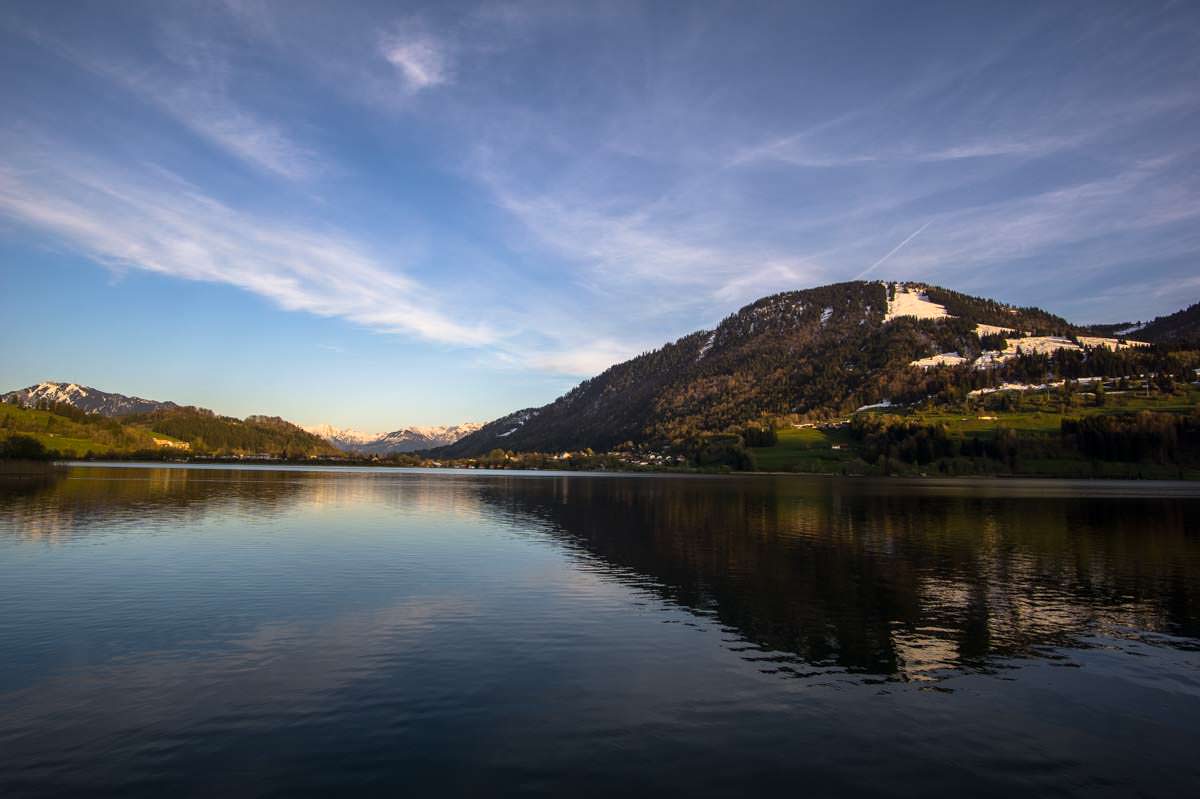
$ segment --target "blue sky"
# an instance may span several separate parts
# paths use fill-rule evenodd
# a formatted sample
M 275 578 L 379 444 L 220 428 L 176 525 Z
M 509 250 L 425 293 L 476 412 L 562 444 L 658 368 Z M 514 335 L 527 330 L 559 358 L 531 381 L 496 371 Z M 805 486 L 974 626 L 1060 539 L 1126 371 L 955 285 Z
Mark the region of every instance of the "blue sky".
M 5 3 L 0 9 L 0 313 L 4 319 L 0 388 L 56 378 L 243 415 L 258 412 L 372 430 L 490 418 L 548 400 L 616 361 L 714 323 L 746 302 L 770 293 L 860 277 L 922 280 L 1019 304 L 1037 304 L 1078 321 L 1142 320 L 1200 300 L 1200 6 L 1194 3 L 670 3 L 308 4 L 231 0 L 221 3 Z

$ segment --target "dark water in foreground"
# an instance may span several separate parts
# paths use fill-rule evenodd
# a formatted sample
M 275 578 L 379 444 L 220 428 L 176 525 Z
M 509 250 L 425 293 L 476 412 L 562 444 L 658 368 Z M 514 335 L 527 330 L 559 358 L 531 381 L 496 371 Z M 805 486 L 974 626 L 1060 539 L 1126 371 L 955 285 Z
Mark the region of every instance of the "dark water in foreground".
M 735 795 L 770 789 L 793 795 L 1194 795 L 1200 780 L 1200 503 L 1194 488 L 1145 484 L 647 477 L 242 469 L 77 467 L 56 483 L 0 486 L 0 795 L 252 795 L 460 793 Z

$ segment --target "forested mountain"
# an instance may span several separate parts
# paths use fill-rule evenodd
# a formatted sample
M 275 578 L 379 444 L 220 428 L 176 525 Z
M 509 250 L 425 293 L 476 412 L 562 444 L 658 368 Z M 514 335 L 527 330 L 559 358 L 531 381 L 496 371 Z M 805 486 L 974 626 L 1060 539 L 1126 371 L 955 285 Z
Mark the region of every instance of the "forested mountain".
M 205 409 L 189 407 L 158 411 L 151 414 L 129 417 L 126 421 L 131 424 L 143 426 L 154 432 L 188 443 L 193 451 L 217 454 L 244 455 L 263 454 L 287 458 L 305 458 L 315 456 L 337 456 L 340 452 L 328 442 L 281 418 L 260 415 L 250 416 L 243 420 L 219 415 Z
M 241 420 L 202 409 L 109 393 L 76 384 L 46 383 L 6 394 L 7 407 L 24 406 L 49 415 L 8 418 L 10 431 L 39 435 L 49 450 L 125 454 L 156 449 L 202 455 L 288 457 L 390 456 L 420 450 L 440 459 L 469 458 L 495 451 L 526 452 L 669 450 L 703 464 L 710 449 L 765 446 L 760 435 L 796 424 L 839 419 L 864 406 L 908 405 L 929 400 L 947 407 L 1002 388 L 1032 388 L 1089 377 L 1123 378 L 1150 374 L 1159 391 L 1170 393 L 1174 384 L 1190 385 L 1200 364 L 1200 304 L 1145 325 L 1078 326 L 1037 308 L 1019 308 L 925 284 L 856 281 L 773 295 L 747 305 L 710 330 L 698 331 L 604 371 L 546 406 L 520 410 L 482 426 L 462 425 L 451 428 L 406 428 L 379 436 L 323 427 L 306 430 L 276 417 L 254 416 Z
M 47 381 L 37 385 L 9 392 L 0 397 L 4 403 L 70 414 L 68 409 L 107 418 L 120 418 L 142 428 L 195 443 L 198 451 L 221 451 L 278 455 L 286 451 L 300 456 L 337 454 L 343 452 L 358 455 L 387 455 L 413 452 L 450 444 L 479 429 L 480 425 L 475 423 L 436 427 L 408 427 L 382 434 L 367 434 L 323 425 L 305 429 L 275 417 L 253 416 L 243 420 L 218 415 L 206 409 L 109 392 L 73 383 Z
M 220 416 L 204 409 L 173 407 L 148 413 L 112 417 L 83 411 L 69 404 L 41 401 L 37 407 L 24 407 L 12 400 L 0 404 L 0 440 L 13 436 L 32 438 L 46 452 L 56 457 L 182 457 L 199 456 L 301 459 L 316 457 L 337 457 L 342 454 L 322 439 L 276 417 L 252 416 L 243 420 Z
M 740 430 L 764 417 L 833 418 L 873 403 L 910 401 L 940 394 L 959 394 L 1008 380 L 1040 381 L 1057 374 L 1078 378 L 1090 368 L 1118 371 L 1135 368 L 1134 361 L 1152 356 L 1150 350 L 1113 339 L 1086 338 L 1087 331 L 1041 309 L 1015 307 L 925 284 L 856 281 L 773 295 L 754 302 L 722 321 L 714 330 L 699 331 L 613 367 L 581 384 L 549 405 L 520 411 L 492 422 L 453 445 L 432 451 L 439 457 L 469 457 L 500 448 L 512 451 L 604 450 L 624 443 L 680 443 L 707 434 Z
M 108 417 L 151 412 L 179 407 L 176 403 L 151 400 L 102 391 L 91 387 L 71 383 L 47 381 L 34 386 L 9 392 L 0 397 L 0 401 L 31 407 L 50 404 L 68 405 L 86 413 L 93 413 Z
M 1155 342 L 1189 341 L 1193 343 L 1200 342 L 1200 303 L 1195 303 L 1187 308 L 1166 316 L 1158 317 L 1137 331 L 1136 337 Z
M 250 416 L 243 420 L 219 415 L 210 410 L 104 392 L 75 384 L 44 383 L 34 387 L 4 395 L 2 424 L 5 433 L 33 434 L 47 450 L 69 456 L 94 456 L 160 452 L 194 455 L 289 458 L 336 457 L 342 453 L 324 440 L 278 417 Z
M 1168 315 L 1158 317 L 1149 322 L 1126 322 L 1106 324 L 1090 325 L 1089 331 L 1102 335 L 1124 335 L 1155 343 L 1178 342 L 1196 345 L 1200 340 L 1200 303 L 1195 303 L 1189 307 Z

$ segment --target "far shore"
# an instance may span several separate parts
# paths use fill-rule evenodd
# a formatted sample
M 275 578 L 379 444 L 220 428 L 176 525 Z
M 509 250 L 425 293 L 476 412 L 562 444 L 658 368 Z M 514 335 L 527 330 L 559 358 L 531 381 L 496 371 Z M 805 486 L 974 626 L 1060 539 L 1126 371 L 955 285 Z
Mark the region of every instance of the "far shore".
M 207 460 L 202 461 L 68 460 L 42 464 L 41 476 L 71 468 L 155 468 L 221 470 L 371 473 L 441 474 L 459 476 L 591 477 L 722 478 L 802 478 L 870 484 L 933 486 L 1058 487 L 1109 493 L 1108 489 L 1137 489 L 1136 493 L 1144 494 L 1148 491 L 1163 490 L 1170 496 L 1200 496 L 1200 480 L 1103 477 L 1075 477 L 1001 474 L 981 475 L 906 474 L 890 475 L 870 475 L 767 471 L 670 470 L 662 469 L 621 470 L 468 468 L 444 466 L 404 466 L 376 463 L 340 463 L 293 461 Z M 0 475 L 8 474 L 0 467 Z

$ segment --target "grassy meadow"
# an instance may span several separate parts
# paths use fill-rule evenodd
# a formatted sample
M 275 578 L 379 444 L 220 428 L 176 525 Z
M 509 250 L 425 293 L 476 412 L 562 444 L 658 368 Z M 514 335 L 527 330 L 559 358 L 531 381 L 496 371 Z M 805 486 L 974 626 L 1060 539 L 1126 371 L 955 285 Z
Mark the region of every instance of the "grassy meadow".
M 1077 391 L 1065 398 L 1058 390 L 1027 392 L 1020 396 L 1005 397 L 1001 392 L 983 397 L 963 407 L 923 406 L 869 410 L 861 413 L 895 417 L 920 425 L 944 426 L 949 436 L 964 441 L 971 439 L 992 440 L 1003 430 L 1012 431 L 1023 442 L 1042 442 L 1046 450 L 1053 450 L 1061 440 L 1062 421 L 1102 414 L 1129 414 L 1144 411 L 1192 415 L 1200 405 L 1200 388 L 1192 384 L 1167 395 L 1109 391 L 1100 405 L 1091 391 Z M 881 474 L 875 465 L 864 462 L 859 444 L 848 426 L 806 427 L 790 426 L 777 430 L 778 440 L 774 446 L 750 448 L 757 470 L 833 474 Z M 1173 465 L 1097 461 L 1067 452 L 1057 452 L 1045 457 L 1024 457 L 1016 464 L 1015 473 L 1032 476 L 1170 479 L 1200 479 L 1200 470 Z M 1002 473 L 1009 470 L 980 458 L 959 457 L 920 467 L 893 465 L 894 470 L 922 473 L 938 470 L 944 473 Z

